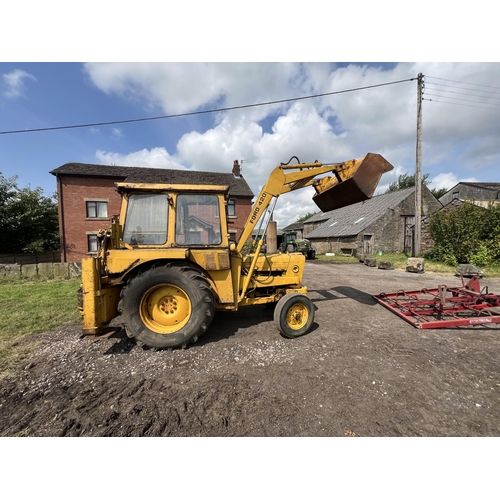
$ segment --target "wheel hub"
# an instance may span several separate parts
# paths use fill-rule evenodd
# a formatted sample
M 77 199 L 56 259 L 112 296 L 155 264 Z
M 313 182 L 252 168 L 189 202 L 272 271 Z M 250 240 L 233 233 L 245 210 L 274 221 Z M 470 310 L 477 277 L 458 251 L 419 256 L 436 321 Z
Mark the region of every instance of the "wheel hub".
M 165 297 L 161 302 L 159 305 L 160 310 L 164 313 L 168 315 L 171 314 L 175 314 L 178 308 L 178 303 L 176 299 L 172 297 Z
M 141 301 L 140 312 L 141 318 L 148 328 L 156 333 L 165 334 L 175 333 L 183 327 L 189 321 L 192 311 L 191 301 L 185 291 L 174 285 L 164 284 L 152 288 L 145 293 Z
M 307 309 L 304 305 L 300 304 L 295 304 L 289 309 L 287 316 L 287 322 L 290 327 L 297 330 L 303 327 L 307 323 L 308 317 L 308 313 Z

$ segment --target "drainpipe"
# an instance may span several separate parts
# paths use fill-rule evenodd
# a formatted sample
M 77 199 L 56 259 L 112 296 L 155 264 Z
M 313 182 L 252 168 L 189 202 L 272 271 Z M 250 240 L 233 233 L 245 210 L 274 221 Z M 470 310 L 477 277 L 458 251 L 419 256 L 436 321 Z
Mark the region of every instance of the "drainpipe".
M 62 184 L 60 176 L 57 176 L 58 183 L 59 205 L 60 212 L 59 216 L 60 228 L 60 239 L 62 247 L 63 257 L 63 262 L 65 263 L 67 262 L 66 253 L 65 227 L 64 220 L 63 195 L 63 191 Z

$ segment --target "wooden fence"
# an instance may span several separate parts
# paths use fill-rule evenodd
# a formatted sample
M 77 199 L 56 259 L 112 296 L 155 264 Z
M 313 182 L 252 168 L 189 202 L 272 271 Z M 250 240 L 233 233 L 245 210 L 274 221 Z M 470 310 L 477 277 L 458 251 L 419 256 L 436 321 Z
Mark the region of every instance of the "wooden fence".
M 24 265 L 31 264 L 50 263 L 54 263 L 61 262 L 61 255 L 59 251 L 55 252 L 37 253 L 4 254 L 0 254 L 0 264 L 15 264 Z

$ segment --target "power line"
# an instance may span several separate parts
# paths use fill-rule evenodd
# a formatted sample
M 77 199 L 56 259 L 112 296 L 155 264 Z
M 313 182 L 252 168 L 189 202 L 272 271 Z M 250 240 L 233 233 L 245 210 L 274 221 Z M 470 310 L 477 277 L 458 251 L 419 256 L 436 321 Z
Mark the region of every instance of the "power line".
M 459 98 L 459 97 L 444 96 L 430 93 L 426 93 L 426 95 L 440 97 L 453 100 L 457 100 L 470 102 L 480 104 L 488 104 L 487 102 L 483 102 L 475 100 Z M 500 105 L 500 103 L 490 103 L 493 105 Z M 468 94 L 459 94 L 462 95 L 469 95 L 473 96 L 474 95 Z M 445 93 L 447 91 L 441 90 Z M 497 98 L 497 100 L 500 99 L 500 98 Z
M 183 117 L 242 109 L 283 103 L 302 100 L 322 97 L 374 88 L 402 83 L 416 80 L 416 78 L 410 78 L 408 79 L 361 87 L 339 91 L 299 97 L 259 103 L 200 111 L 178 114 L 151 117 L 103 122 L 53 127 L 20 130 L 4 131 L 0 131 L 0 135 L 37 132 L 80 128 L 93 127 L 148 121 Z
M 500 100 L 500 97 L 494 97 L 486 94 L 500 95 L 499 92 L 484 90 L 478 88 L 462 87 L 458 87 L 453 85 L 429 82 L 427 83 L 433 87 L 427 87 L 432 93 L 426 92 L 425 95 L 439 98 L 440 99 L 447 99 L 446 101 L 430 98 L 432 99 L 425 98 L 426 101 L 432 102 L 449 104 L 477 108 L 477 109 L 500 110 L 500 107 L 497 107 L 500 103 L 496 102 L 491 102 L 491 100 Z M 478 84 L 428 76 L 426 74 L 426 80 L 429 78 L 446 82 L 450 82 L 477 87 L 482 87 L 500 90 L 500 87 Z M 465 96 L 475 97 L 477 100 L 466 99 L 457 97 L 458 95 Z M 456 96 L 435 94 L 431 91 L 442 93 L 453 94 Z M 457 101 L 467 102 L 480 105 L 463 104 Z M 467 92 L 459 92 L 447 89 L 459 89 Z
M 500 99 L 500 97 L 491 97 L 487 95 L 470 94 L 462 92 L 458 92 L 451 90 L 445 90 L 449 88 L 452 88 L 469 91 L 473 91 L 475 89 L 470 89 L 461 87 L 449 86 L 444 86 L 439 84 L 435 84 L 431 82 L 427 85 L 434 85 L 430 89 L 435 89 L 450 93 L 465 95 L 475 96 L 481 98 Z M 476 90 L 476 92 L 479 92 L 491 94 L 498 95 L 500 96 L 500 92 L 493 92 L 480 90 Z
M 443 103 L 461 106 L 471 107 L 481 109 L 486 109 L 492 111 L 500 111 L 500 107 L 496 107 L 490 106 L 487 107 L 483 106 L 475 106 L 466 104 L 462 104 L 457 102 L 453 102 L 441 101 L 440 100 L 423 98 L 422 99 L 430 102 Z M 436 96 L 438 97 L 448 99 L 453 99 L 446 96 Z M 475 101 L 468 101 L 471 102 L 477 102 Z M 426 94 L 429 95 L 434 95 L 432 94 Z
M 425 79 L 429 78 L 444 81 L 449 81 L 454 83 L 458 83 L 466 85 L 479 86 L 496 89 L 500 90 L 500 87 L 493 86 L 481 84 L 464 82 L 453 80 L 435 77 L 425 75 Z

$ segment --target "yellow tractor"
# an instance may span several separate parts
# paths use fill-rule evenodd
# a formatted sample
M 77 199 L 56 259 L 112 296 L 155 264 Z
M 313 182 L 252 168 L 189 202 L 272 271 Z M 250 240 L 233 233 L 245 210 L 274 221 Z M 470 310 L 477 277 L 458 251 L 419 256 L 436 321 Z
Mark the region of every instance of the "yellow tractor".
M 259 231 L 265 234 L 277 200 L 280 195 L 312 185 L 317 193 L 312 198 L 323 212 L 368 199 L 373 195 L 382 174 L 394 168 L 381 155 L 369 153 L 363 158 L 335 164 L 310 163 L 302 164 L 294 156 L 290 161 L 275 168 L 257 197 L 238 242 L 231 242 L 227 222 L 228 186 L 116 183 L 123 197 L 120 215 L 115 217 L 110 228 L 100 232 L 98 256 L 82 259 L 82 284 L 79 291 L 79 308 L 83 317 L 83 335 L 99 335 L 115 317 L 128 334 L 140 345 L 158 349 L 184 347 L 195 342 L 207 331 L 217 310 L 237 311 L 239 307 L 261 304 L 275 304 L 274 320 L 281 334 L 289 338 L 296 338 L 308 332 L 314 321 L 314 308 L 302 283 L 305 261 L 303 253 L 261 253 L 263 238 L 259 238 L 248 255 L 242 251 L 260 220 Z

